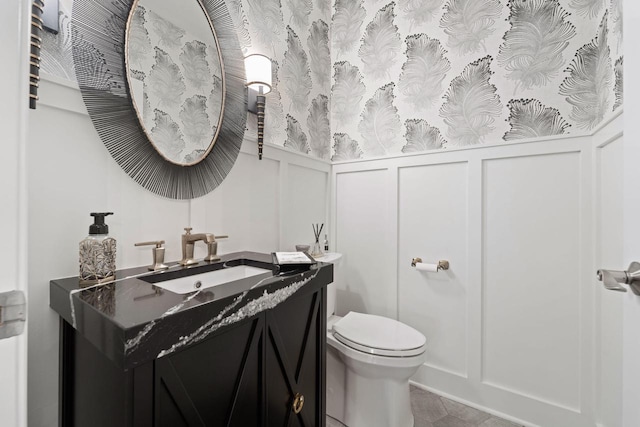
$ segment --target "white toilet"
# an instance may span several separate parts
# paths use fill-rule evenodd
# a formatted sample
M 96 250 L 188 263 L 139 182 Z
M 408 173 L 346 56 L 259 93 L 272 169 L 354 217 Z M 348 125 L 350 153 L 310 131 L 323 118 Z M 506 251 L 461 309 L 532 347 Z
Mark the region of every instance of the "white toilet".
M 349 427 L 413 427 L 414 421 L 411 411 L 408 380 L 425 361 L 426 338 L 420 332 L 398 321 L 380 316 L 351 312 L 342 317 L 334 315 L 336 299 L 336 284 L 342 280 L 341 253 L 328 253 L 318 261 L 334 263 L 334 282 L 328 285 L 327 304 L 327 414 Z

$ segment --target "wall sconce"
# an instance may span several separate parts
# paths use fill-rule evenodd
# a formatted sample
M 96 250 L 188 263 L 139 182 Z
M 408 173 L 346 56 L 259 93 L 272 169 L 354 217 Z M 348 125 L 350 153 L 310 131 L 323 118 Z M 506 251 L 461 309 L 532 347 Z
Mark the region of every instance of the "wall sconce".
M 36 109 L 36 102 L 38 99 L 38 90 L 40 78 L 41 47 L 44 28 L 43 26 L 44 22 L 42 16 L 44 12 L 44 0 L 34 0 L 32 4 L 30 42 L 29 65 L 29 109 Z
M 47 0 L 45 5 L 45 0 L 33 0 L 31 11 L 31 24 L 29 56 L 29 109 L 36 109 L 36 104 L 38 100 L 38 91 L 40 79 L 41 53 L 43 34 L 45 30 L 58 35 L 59 29 L 59 7 L 58 0 Z
M 257 54 L 253 54 L 245 57 L 245 64 L 247 80 L 246 86 L 248 87 L 248 110 L 253 113 L 257 114 L 258 134 L 258 149 L 259 159 L 262 160 L 264 129 L 264 124 L 266 100 L 265 95 L 271 91 L 272 78 L 271 59 L 263 55 Z

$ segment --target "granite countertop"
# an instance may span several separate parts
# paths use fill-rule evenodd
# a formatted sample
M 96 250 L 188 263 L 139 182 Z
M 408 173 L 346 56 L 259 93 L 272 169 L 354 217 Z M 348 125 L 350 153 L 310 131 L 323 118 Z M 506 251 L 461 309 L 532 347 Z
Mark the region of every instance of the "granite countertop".
M 50 307 L 55 311 L 80 334 L 123 369 L 128 369 L 185 348 L 202 340 L 218 330 L 255 315 L 280 303 L 304 287 L 319 288 L 333 282 L 333 264 L 318 262 L 306 271 L 276 274 L 271 254 L 251 252 L 239 252 L 221 256 L 221 261 L 184 267 L 171 263 L 168 272 L 149 272 L 145 266 L 117 271 L 115 282 L 82 288 L 77 277 L 50 280 Z M 215 270 L 224 265 L 228 266 L 245 265 L 269 269 L 262 274 L 185 294 L 179 294 L 157 287 L 152 282 Z

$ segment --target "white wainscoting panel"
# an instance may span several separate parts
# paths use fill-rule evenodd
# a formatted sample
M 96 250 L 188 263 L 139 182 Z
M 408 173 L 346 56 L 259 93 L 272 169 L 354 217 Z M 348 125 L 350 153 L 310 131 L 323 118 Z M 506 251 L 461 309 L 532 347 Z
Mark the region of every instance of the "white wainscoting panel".
M 482 375 L 484 383 L 575 411 L 580 409 L 581 324 L 580 302 L 581 284 L 579 280 L 581 247 L 580 230 L 580 153 L 566 153 L 490 160 L 484 162 L 483 293 L 483 334 Z
M 338 302 L 373 314 L 385 314 L 375 302 L 387 298 L 386 307 L 390 307 L 397 292 L 397 318 L 426 334 L 429 358 L 412 379 L 416 385 L 523 425 L 535 427 L 594 427 L 600 418 L 604 427 L 615 427 L 620 402 L 605 402 L 607 392 L 620 399 L 620 369 L 608 364 L 619 363 L 620 348 L 618 303 L 602 292 L 594 277 L 597 268 L 596 237 L 612 221 L 614 234 L 619 233 L 620 211 L 605 214 L 598 204 L 619 196 L 620 186 L 615 176 L 596 175 L 596 165 L 609 168 L 620 161 L 614 146 L 603 149 L 599 160 L 596 151 L 622 130 L 622 116 L 618 112 L 593 135 L 548 137 L 535 140 L 453 150 L 440 150 L 391 158 L 337 163 L 333 165 L 331 216 L 336 226 L 337 250 L 343 253 L 348 295 Z M 420 273 L 408 266 L 415 255 L 430 263 L 446 257 L 452 263 L 450 272 Z M 389 261 L 380 243 L 395 251 L 396 261 Z M 609 189 L 599 203 L 595 186 Z M 608 247 L 619 245 L 619 237 L 614 236 Z M 612 263 L 620 248 L 611 250 Z
M 344 254 L 343 264 L 345 271 L 345 283 L 337 285 L 337 293 L 336 314 L 343 315 L 350 311 L 356 311 L 396 318 L 396 305 L 397 297 L 395 264 L 396 260 L 395 248 L 389 248 L 390 222 L 389 205 L 396 206 L 396 200 L 391 200 L 389 185 L 389 171 L 383 169 L 341 174 L 336 175 L 336 194 L 337 206 L 336 219 L 337 251 Z
M 467 375 L 467 337 L 468 232 L 468 163 L 461 162 L 399 168 L 398 239 L 401 243 L 398 252 L 398 294 L 399 320 L 417 329 L 427 337 L 427 365 L 462 377 Z M 412 257 L 420 257 L 426 263 L 436 263 L 441 259 L 450 261 L 450 270 L 436 273 L 419 271 L 409 265 Z
M 329 225 L 327 221 L 327 211 L 326 207 L 329 171 L 322 171 L 289 164 L 285 188 L 287 192 L 284 196 L 283 204 L 284 208 L 282 214 L 286 219 L 286 225 L 283 229 L 283 240 L 280 248 L 285 251 L 295 250 L 295 244 L 304 244 L 313 245 L 314 239 L 312 224 L 324 224 L 320 239 L 320 245 L 324 243 L 324 235 L 329 233 Z
M 203 197 L 192 201 L 192 216 L 197 219 L 194 223 L 194 232 L 205 232 L 220 235 L 229 235 L 228 239 L 219 240 L 218 251 L 221 254 L 246 250 L 261 252 L 271 252 L 277 249 L 279 230 L 278 216 L 279 212 L 278 200 L 279 188 L 279 161 L 269 158 L 258 159 L 254 155 L 241 152 L 235 165 L 227 177 L 217 189 Z M 207 255 L 205 245 L 200 245 L 197 256 Z

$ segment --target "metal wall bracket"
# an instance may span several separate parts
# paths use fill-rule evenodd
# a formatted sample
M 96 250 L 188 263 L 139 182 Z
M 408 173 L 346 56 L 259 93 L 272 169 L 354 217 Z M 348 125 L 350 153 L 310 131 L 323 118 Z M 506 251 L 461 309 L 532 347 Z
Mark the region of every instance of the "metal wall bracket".
M 623 292 L 627 292 L 627 289 L 622 284 L 628 284 L 632 290 L 636 295 L 640 296 L 640 263 L 636 262 L 632 262 L 626 271 L 606 270 L 602 269 L 597 271 L 597 276 L 598 280 L 602 281 L 606 289 Z
M 0 339 L 8 338 L 19 335 L 23 333 L 26 320 L 26 299 L 24 293 L 21 291 L 9 291 L 11 292 L 0 293 Z

